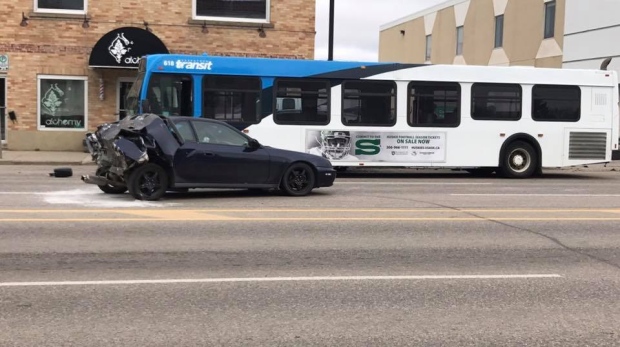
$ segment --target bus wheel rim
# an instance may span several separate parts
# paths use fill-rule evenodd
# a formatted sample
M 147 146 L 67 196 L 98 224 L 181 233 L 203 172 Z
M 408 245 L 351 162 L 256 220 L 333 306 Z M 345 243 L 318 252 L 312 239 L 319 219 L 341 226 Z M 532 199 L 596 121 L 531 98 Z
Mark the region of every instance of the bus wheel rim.
M 520 149 L 515 149 L 510 153 L 509 160 L 509 164 L 511 169 L 516 172 L 521 173 L 525 171 L 529 168 L 531 161 L 530 154 L 526 150 Z

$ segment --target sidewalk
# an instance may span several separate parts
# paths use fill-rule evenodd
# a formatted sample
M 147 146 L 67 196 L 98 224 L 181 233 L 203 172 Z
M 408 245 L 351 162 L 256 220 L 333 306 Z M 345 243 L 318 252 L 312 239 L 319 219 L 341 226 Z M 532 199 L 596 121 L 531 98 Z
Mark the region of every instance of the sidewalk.
M 0 158 L 0 165 L 94 165 L 94 162 L 92 162 L 90 154 L 83 152 L 42 151 L 16 151 L 2 150 L 2 158 Z

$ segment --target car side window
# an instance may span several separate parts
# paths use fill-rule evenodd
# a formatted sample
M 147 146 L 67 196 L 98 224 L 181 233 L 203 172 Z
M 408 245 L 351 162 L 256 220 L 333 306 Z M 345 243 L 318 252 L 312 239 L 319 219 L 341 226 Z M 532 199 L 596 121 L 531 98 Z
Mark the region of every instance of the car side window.
M 218 144 L 223 145 L 244 146 L 248 144 L 248 140 L 244 136 L 225 126 L 219 124 L 208 122 L 195 121 L 193 122 L 198 138 L 198 142 L 203 143 Z
M 182 137 L 185 141 L 196 141 L 196 138 L 189 122 L 190 121 L 180 121 L 176 123 L 175 124 L 175 125 Z

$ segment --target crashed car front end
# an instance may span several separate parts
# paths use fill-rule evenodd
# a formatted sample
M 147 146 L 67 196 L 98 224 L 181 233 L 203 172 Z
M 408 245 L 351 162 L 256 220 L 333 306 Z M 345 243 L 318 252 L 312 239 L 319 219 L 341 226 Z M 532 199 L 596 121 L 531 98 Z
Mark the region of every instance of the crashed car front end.
M 127 117 L 120 121 L 113 123 L 108 123 L 98 126 L 95 132 L 86 134 L 86 145 L 92 157 L 98 168 L 96 174 L 82 176 L 82 180 L 86 183 L 99 185 L 126 186 L 126 178 L 131 170 L 148 162 L 154 161 L 165 167 L 170 167 L 176 150 L 180 145 L 170 124 L 166 119 L 154 114 L 147 114 L 139 116 Z

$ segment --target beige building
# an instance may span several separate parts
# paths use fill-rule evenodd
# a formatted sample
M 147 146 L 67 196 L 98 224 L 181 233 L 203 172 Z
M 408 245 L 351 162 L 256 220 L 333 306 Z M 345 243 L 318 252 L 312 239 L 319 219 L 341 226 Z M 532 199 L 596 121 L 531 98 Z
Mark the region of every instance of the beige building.
M 437 6 L 381 26 L 379 50 L 379 61 L 385 62 L 389 61 L 410 63 L 489 65 L 507 66 L 516 65 L 561 68 L 563 61 L 564 19 L 566 0 L 449 0 Z
M 311 59 L 314 55 L 315 27 L 315 0 L 196 0 L 174 1 L 152 0 L 117 1 L 77 0 L 0 0 L 0 18 L 3 24 L 0 33 L 0 133 L 9 150 L 81 150 L 85 133 L 93 130 L 101 123 L 115 121 L 124 116 L 124 97 L 137 73 L 139 56 L 156 53 L 180 53 L 261 57 L 280 57 L 296 59 Z

